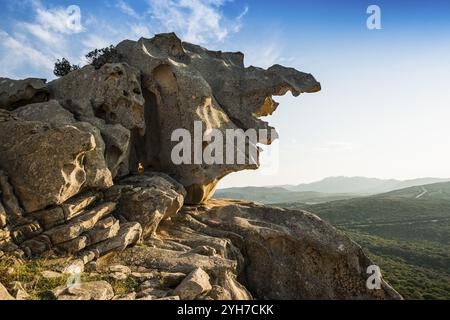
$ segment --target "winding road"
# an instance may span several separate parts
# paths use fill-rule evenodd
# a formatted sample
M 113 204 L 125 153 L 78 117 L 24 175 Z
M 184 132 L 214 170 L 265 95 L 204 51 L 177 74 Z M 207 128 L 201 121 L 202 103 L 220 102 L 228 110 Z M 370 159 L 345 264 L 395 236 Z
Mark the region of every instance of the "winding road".
M 425 195 L 428 191 L 426 188 L 422 187 L 421 186 L 422 190 L 422 193 L 421 193 L 414 198 L 418 199 Z

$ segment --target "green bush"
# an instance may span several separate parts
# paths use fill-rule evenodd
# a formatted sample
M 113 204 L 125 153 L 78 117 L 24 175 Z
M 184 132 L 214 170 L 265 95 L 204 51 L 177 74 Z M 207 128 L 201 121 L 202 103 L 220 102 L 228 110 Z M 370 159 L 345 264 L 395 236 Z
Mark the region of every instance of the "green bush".
M 88 60 L 89 64 L 93 65 L 96 69 L 100 68 L 104 65 L 108 63 L 117 63 L 121 62 L 123 56 L 119 54 L 115 47 L 111 45 L 111 46 L 104 48 L 100 49 L 96 49 L 90 52 L 86 55 L 86 59 Z
M 65 76 L 71 72 L 79 69 L 79 66 L 77 65 L 72 64 L 65 58 L 60 59 L 62 60 L 58 59 L 54 66 L 54 71 L 53 71 L 56 76 L 61 77 Z

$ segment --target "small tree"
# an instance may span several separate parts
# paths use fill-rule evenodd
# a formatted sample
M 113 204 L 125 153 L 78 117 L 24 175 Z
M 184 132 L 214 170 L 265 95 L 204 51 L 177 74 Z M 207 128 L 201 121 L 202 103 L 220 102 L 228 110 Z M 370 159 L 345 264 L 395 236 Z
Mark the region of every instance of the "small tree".
M 90 52 L 86 55 L 86 59 L 88 60 L 89 64 L 93 65 L 97 70 L 107 63 L 117 63 L 121 61 L 122 59 L 122 55 L 118 53 L 117 49 L 113 46 L 111 44 L 111 46 L 104 48 L 100 49 L 96 49 Z
M 55 64 L 54 69 L 54 74 L 59 77 L 62 77 L 66 75 L 75 70 L 78 70 L 80 66 L 76 65 L 72 65 L 67 59 L 63 58 L 60 60 L 59 58 Z

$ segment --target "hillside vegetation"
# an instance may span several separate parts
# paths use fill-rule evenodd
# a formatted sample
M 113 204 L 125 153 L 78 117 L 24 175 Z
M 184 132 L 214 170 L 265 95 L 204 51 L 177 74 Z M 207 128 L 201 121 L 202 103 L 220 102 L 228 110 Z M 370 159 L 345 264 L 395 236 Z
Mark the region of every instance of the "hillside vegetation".
M 373 196 L 310 205 L 299 202 L 287 203 L 279 203 L 280 206 L 292 209 L 304 209 L 315 213 L 345 232 L 365 249 L 374 262 L 380 266 L 384 273 L 385 278 L 407 299 L 450 299 L 450 183 L 438 183 L 427 185 L 407 188 Z

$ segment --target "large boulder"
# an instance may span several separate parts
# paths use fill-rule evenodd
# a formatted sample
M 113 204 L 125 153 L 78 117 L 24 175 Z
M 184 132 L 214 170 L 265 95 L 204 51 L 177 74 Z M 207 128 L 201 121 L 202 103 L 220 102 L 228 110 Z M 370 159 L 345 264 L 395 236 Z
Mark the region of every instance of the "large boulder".
M 51 92 L 51 96 L 62 103 L 62 105 L 78 117 L 98 117 L 110 124 L 120 124 L 130 130 L 136 130 L 141 133 L 145 132 L 144 109 L 144 100 L 141 89 L 140 82 L 140 74 L 138 70 L 126 64 L 107 64 L 99 69 L 89 65 L 72 72 L 66 76 L 53 81 L 48 84 Z
M 197 232 L 212 236 L 229 238 L 242 254 L 244 259 L 240 263 L 238 277 L 250 292 L 258 299 L 401 299 L 400 295 L 381 278 L 381 289 L 368 289 L 367 280 L 371 274 L 368 269 L 372 264 L 360 247 L 339 231 L 313 214 L 301 211 L 294 211 L 239 201 L 231 201 L 215 200 L 202 207 L 187 207 L 183 209 L 184 219 L 181 223 Z M 171 226 L 161 229 L 167 232 L 175 227 Z
M 142 225 L 144 237 L 153 235 L 156 231 L 161 220 L 169 219 L 175 215 L 182 207 L 186 193 L 182 185 L 163 173 L 148 172 L 142 175 L 132 176 L 122 180 L 105 193 L 105 199 L 118 202 L 118 206 L 116 211 L 116 215 L 120 215 L 130 221 L 137 221 Z
M 83 164 L 86 153 L 93 150 L 96 146 L 94 136 L 73 126 L 68 126 L 52 128 L 41 122 L 25 121 L 0 108 L 0 135 L 2 139 L 0 146 L 0 168 L 5 170 L 17 196 L 26 212 L 33 212 L 55 204 L 60 204 L 78 193 L 86 181 L 86 172 Z
M 45 84 L 46 80 L 42 79 L 31 78 L 20 80 L 14 80 L 6 78 L 0 78 L 0 108 L 11 110 L 24 105 L 32 103 L 42 102 L 47 100 L 49 95 L 49 91 Z
M 17 109 L 12 113 L 16 116 L 27 121 L 38 121 L 49 124 L 51 127 L 56 128 L 72 125 L 83 131 L 94 135 L 96 148 L 86 153 L 85 158 L 84 166 L 86 173 L 86 179 L 85 188 L 99 188 L 104 189 L 113 185 L 112 179 L 112 175 L 107 165 L 105 158 L 105 145 L 100 130 L 88 122 L 82 122 L 76 121 L 72 113 L 63 108 L 56 100 L 51 100 L 47 102 L 27 105 Z
M 126 63 L 140 70 L 142 76 L 142 87 L 145 100 L 145 119 L 148 129 L 145 136 L 137 139 L 131 159 L 132 166 L 142 165 L 145 169 L 149 168 L 171 174 L 184 185 L 187 191 L 186 203 L 200 203 L 210 198 L 219 180 L 229 173 L 245 169 L 255 169 L 259 167 L 257 143 L 269 144 L 278 136 L 268 124 L 258 118 L 272 113 L 278 105 L 272 100 L 272 95 L 282 95 L 290 91 L 296 96 L 304 92 L 315 92 L 320 90 L 320 85 L 311 75 L 277 65 L 266 70 L 253 67 L 245 68 L 242 53 L 235 53 L 210 51 L 198 46 L 182 42 L 173 34 L 160 34 L 151 39 L 141 39 L 137 42 L 128 40 L 122 42 L 116 47 Z M 215 163 L 195 162 L 193 158 L 180 164 L 173 161 L 171 154 L 178 141 L 172 141 L 172 133 L 178 129 L 186 129 L 194 137 L 194 125 L 196 121 L 203 126 L 203 130 L 216 129 L 225 137 L 226 129 L 256 129 L 266 129 L 267 133 L 256 132 L 256 138 L 247 140 L 244 146 L 237 144 L 230 148 L 232 155 L 242 154 L 245 159 L 239 163 L 235 160 L 228 163 L 217 161 Z M 187 153 L 194 151 L 201 153 L 213 142 L 213 138 L 208 142 L 190 140 L 191 149 Z M 226 154 L 226 148 L 222 145 L 217 151 Z M 249 153 L 249 146 L 253 146 L 254 153 Z M 204 132 L 200 128 L 200 136 Z
M 380 277 L 380 289 L 366 285 L 372 274 L 368 268 L 373 264 L 358 245 L 351 241 L 347 236 L 316 216 L 308 212 L 289 210 L 240 201 L 209 200 L 207 204 L 199 206 L 185 206 L 178 214 L 176 219 L 162 221 L 159 226 L 155 238 L 144 241 L 143 245 L 128 249 L 115 255 L 109 263 L 116 264 L 126 264 L 133 269 L 149 269 L 164 273 L 182 273 L 190 275 L 175 289 L 174 294 L 186 299 L 274 299 L 401 299 L 401 296 Z

